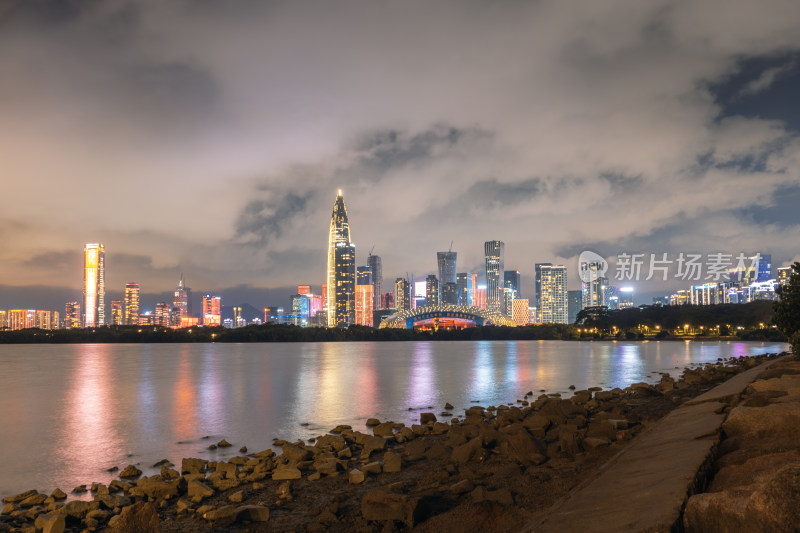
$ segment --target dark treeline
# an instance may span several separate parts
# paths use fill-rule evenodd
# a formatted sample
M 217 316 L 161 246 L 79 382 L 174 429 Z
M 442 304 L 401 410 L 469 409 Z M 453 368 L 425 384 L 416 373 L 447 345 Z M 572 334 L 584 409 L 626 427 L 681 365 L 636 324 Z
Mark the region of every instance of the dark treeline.
M 441 330 L 436 332 L 400 329 L 377 329 L 361 326 L 352 326 L 348 328 L 323 328 L 268 324 L 264 325 L 254 325 L 233 329 L 218 327 L 198 327 L 179 329 L 172 329 L 160 327 L 118 326 L 101 327 L 92 329 L 48 330 L 30 329 L 0 332 L 0 343 L 179 343 L 202 342 L 321 342 L 453 340 L 531 340 L 548 339 L 563 340 L 577 338 L 577 329 L 569 325 L 536 325 L 513 328 L 488 326 L 449 331 Z

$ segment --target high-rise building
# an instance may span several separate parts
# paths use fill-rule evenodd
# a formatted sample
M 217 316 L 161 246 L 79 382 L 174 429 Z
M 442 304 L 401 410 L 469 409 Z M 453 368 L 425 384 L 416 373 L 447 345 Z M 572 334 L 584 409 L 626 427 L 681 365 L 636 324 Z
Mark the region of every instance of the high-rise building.
M 123 300 L 113 300 L 111 303 L 111 309 L 112 325 L 117 326 L 124 324 L 124 315 Z
M 186 287 L 184 281 L 183 274 L 181 273 L 180 281 L 174 292 L 173 297 L 172 307 L 179 309 L 180 318 L 189 317 L 192 315 L 191 297 L 191 288 Z
M 487 241 L 484 246 L 485 252 L 486 284 L 486 306 L 489 310 L 502 312 L 504 308 L 503 290 L 504 286 L 504 242 L 497 240 L 493 241 Z
M 306 295 L 311 294 L 311 289 L 310 285 L 298 285 L 297 288 L 297 294 L 302 295 Z
M 508 317 L 513 317 L 513 300 L 519 298 L 521 294 L 520 289 L 520 272 L 517 270 L 504 270 L 503 284 L 504 312 Z
M 402 278 L 396 278 L 394 295 L 395 307 L 398 311 L 409 310 L 411 309 L 410 305 L 411 299 L 409 280 Z
M 88 243 L 85 245 L 84 258 L 84 307 L 85 311 L 84 324 L 87 328 L 105 325 L 105 256 L 104 245 L 99 243 Z
M 170 305 L 165 302 L 158 302 L 155 307 L 154 324 L 160 326 L 169 327 L 170 323 Z
M 222 322 L 221 319 L 221 297 L 209 294 L 203 295 L 203 326 L 220 326 Z
M 351 241 L 350 228 L 346 209 L 341 190 L 339 190 L 333 208 L 329 231 L 329 241 L 327 275 L 328 305 L 328 327 L 345 327 L 355 322 L 355 287 L 356 283 L 355 248 Z
M 446 252 L 437 252 L 437 261 L 439 277 L 438 278 L 440 286 L 442 290 L 447 283 L 456 283 L 457 279 L 457 252 L 448 251 Z
M 472 278 L 469 273 L 457 273 L 456 278 L 458 297 L 458 305 L 467 306 L 472 306 Z
M 529 299 L 517 298 L 513 300 L 512 307 L 512 319 L 516 324 L 521 326 L 529 324 Z
M 382 264 L 381 257 L 370 253 L 368 256 L 367 265 L 371 268 L 373 283 L 373 293 L 374 297 L 373 306 L 375 310 L 386 308 L 383 303 L 381 297 L 383 293 L 382 278 Z
M 551 267 L 553 263 L 536 263 L 535 266 L 535 280 L 534 303 L 536 308 L 541 312 L 541 274 L 542 268 L 547 267 Z
M 65 306 L 65 329 L 76 329 L 81 327 L 81 319 L 80 302 L 68 302 Z
M 373 304 L 374 300 L 372 292 L 373 290 L 373 286 L 370 282 L 369 284 L 357 284 L 355 302 L 356 306 L 355 313 L 355 324 L 372 327 L 373 325 Z
M 36 310 L 8 310 L 8 329 L 12 331 L 34 328 L 36 323 Z
M 472 306 L 487 309 L 487 290 L 485 286 L 478 286 L 473 289 L 473 299 Z
M 395 309 L 395 299 L 393 291 L 388 293 L 384 293 L 381 298 L 381 309 L 377 310 L 391 309 Z
M 570 290 L 568 293 L 568 323 L 573 324 L 575 323 L 579 312 L 583 309 L 583 290 Z
M 8 327 L 8 316 L 7 311 L 4 310 L 0 310 L 0 331 L 6 330 Z
M 127 325 L 139 325 L 140 319 L 140 288 L 138 284 L 132 282 L 126 284 L 124 296 L 124 323 Z
M 590 281 L 586 281 L 582 282 L 581 297 L 582 308 L 604 306 L 609 307 L 608 299 L 610 295 L 609 286 L 609 281 L 607 277 L 599 276 L 589 276 Z
M 458 301 L 459 297 L 458 287 L 456 283 L 448 282 L 442 286 L 440 291 L 441 295 L 441 303 L 446 304 L 454 305 L 458 305 Z
M 541 264 L 537 266 L 537 278 L 539 281 L 540 305 L 538 306 L 542 323 L 560 323 L 564 324 L 568 323 L 567 275 L 567 270 L 565 266 L 561 265 L 547 265 Z
M 781 286 L 785 286 L 789 284 L 789 281 L 793 273 L 793 268 L 788 266 L 786 267 L 779 267 L 777 270 L 777 280 Z
M 425 294 L 426 298 L 426 305 L 439 305 L 439 282 L 436 276 L 432 274 L 427 276 L 425 284 L 426 292 Z

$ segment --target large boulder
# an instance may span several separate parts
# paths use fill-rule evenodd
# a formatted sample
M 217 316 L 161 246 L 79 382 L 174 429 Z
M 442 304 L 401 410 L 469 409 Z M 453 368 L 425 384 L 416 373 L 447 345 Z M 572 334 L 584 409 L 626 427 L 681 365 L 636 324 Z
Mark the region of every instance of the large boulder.
M 340 451 L 346 447 L 346 443 L 345 438 L 340 435 L 335 435 L 329 434 L 321 437 L 315 442 L 315 447 L 322 447 L 331 446 L 335 451 Z
M 66 525 L 65 516 L 61 514 L 41 514 L 36 517 L 34 525 L 37 531 L 41 531 L 41 533 L 63 533 Z
M 502 456 L 509 460 L 514 461 L 523 465 L 538 465 L 543 463 L 548 459 L 545 455 L 546 447 L 543 442 L 539 442 L 530 435 L 522 424 L 517 423 L 503 428 L 496 450 Z
M 737 437 L 747 439 L 759 439 L 777 434 L 785 438 L 792 438 L 796 442 L 800 442 L 800 403 L 794 402 L 790 403 L 776 403 L 761 407 L 754 407 L 738 406 L 732 410 L 722 426 L 724 433 L 729 437 Z
M 367 520 L 374 521 L 400 521 L 412 528 L 419 519 L 420 512 L 419 499 L 400 494 L 386 492 L 381 490 L 377 490 L 366 493 L 362 499 L 361 509 L 363 517 Z
M 136 496 L 143 495 L 153 499 L 171 498 L 176 497 L 186 490 L 187 484 L 186 480 L 181 478 L 171 481 L 164 481 L 157 476 L 141 478 L 136 484 L 136 488 L 131 489 L 131 495 Z
M 181 468 L 181 474 L 200 474 L 205 472 L 206 466 L 208 461 L 202 459 L 194 458 L 183 458 Z
M 109 522 L 111 533 L 160 533 L 160 527 L 157 510 L 155 504 L 151 502 L 139 502 L 130 506 L 124 507 L 119 515 Z

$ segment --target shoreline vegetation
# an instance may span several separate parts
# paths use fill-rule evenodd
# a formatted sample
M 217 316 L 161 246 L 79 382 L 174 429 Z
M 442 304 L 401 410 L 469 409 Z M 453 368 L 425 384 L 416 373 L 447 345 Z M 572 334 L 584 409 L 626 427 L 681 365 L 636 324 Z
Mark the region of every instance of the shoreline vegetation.
M 270 448 L 252 454 L 244 443 L 221 441 L 208 445 L 219 452 L 238 449 L 239 454 L 220 461 L 187 457 L 174 464 L 166 459 L 153 465 L 115 465 L 118 478 L 107 485 L 97 483 L 76 487 L 71 493 L 90 493 L 92 501 L 71 499 L 59 488 L 48 494 L 32 490 L 4 498 L 0 519 L 0 531 L 204 532 L 209 531 L 463 531 L 469 529 L 484 531 L 519 530 L 538 518 L 622 450 L 638 434 L 676 408 L 735 375 L 772 360 L 766 385 L 753 385 L 731 398 L 725 412 L 740 425 L 727 430 L 733 436 L 720 445 L 722 477 L 708 476 L 724 490 L 742 491 L 735 483 L 751 478 L 731 467 L 752 458 L 763 463 L 773 440 L 790 442 L 797 431 L 798 403 L 789 419 L 782 410 L 777 419 L 794 426 L 791 436 L 772 426 L 755 435 L 773 407 L 786 408 L 785 399 L 798 393 L 786 379 L 800 379 L 800 362 L 773 362 L 781 353 L 742 358 L 719 359 L 715 364 L 686 368 L 677 380 L 664 373 L 657 384 L 635 383 L 624 389 L 603 390 L 599 387 L 577 391 L 568 399 L 534 390 L 503 406 L 430 406 L 419 411 L 419 423 L 412 426 L 369 418 L 362 429 L 343 424 L 305 442 L 274 439 Z M 683 519 L 694 524 L 713 524 L 721 510 L 700 504 L 724 505 L 719 496 L 702 494 Z M 785 516 L 768 509 L 773 519 L 786 520 Z M 792 514 L 796 502 L 792 499 L 784 507 Z M 781 468 L 787 460 L 785 453 L 778 458 Z M 798 526 L 791 516 L 785 527 Z
M 615 311 L 579 314 L 579 324 L 549 324 L 508 327 L 485 326 L 455 330 L 426 331 L 402 329 L 380 329 L 363 326 L 353 326 L 346 328 L 303 327 L 277 324 L 253 325 L 231 329 L 220 327 L 195 327 L 174 329 L 158 326 L 109 326 L 87 329 L 50 330 L 30 329 L 0 332 L 0 344 L 67 343 L 184 343 L 207 342 L 315 342 L 396 341 L 543 340 L 751 340 L 778 342 L 786 342 L 785 336 L 776 328 L 772 326 L 773 302 L 759 301 L 746 304 L 726 304 L 710 306 L 646 306 Z

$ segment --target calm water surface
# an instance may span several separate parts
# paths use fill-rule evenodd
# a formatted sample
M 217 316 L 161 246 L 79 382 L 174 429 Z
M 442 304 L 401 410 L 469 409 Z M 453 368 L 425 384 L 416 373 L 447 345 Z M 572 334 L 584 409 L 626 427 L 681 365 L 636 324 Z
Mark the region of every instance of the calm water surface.
M 182 457 L 229 458 L 244 444 L 253 452 L 269 447 L 273 437 L 304 439 L 324 433 L 339 424 L 349 424 L 362 431 L 367 417 L 410 423 L 419 421 L 419 409 L 430 407 L 438 414 L 445 402 L 453 403 L 457 417 L 475 401 L 485 406 L 517 401 L 528 391 L 567 392 L 569 386 L 614 388 L 640 381 L 657 382 L 659 371 L 678 375 L 683 367 L 727 358 L 785 351 L 789 346 L 779 343 L 739 342 L 642 342 L 487 341 L 483 342 L 443 342 L 133 345 L 0 345 L 0 497 L 32 488 L 48 492 L 57 486 L 68 492 L 78 484 L 110 481 L 109 467 L 138 463 L 146 474 L 156 471 L 149 466 L 164 457 L 178 463 Z M 235 447 L 211 452 L 206 446 L 224 437 Z

